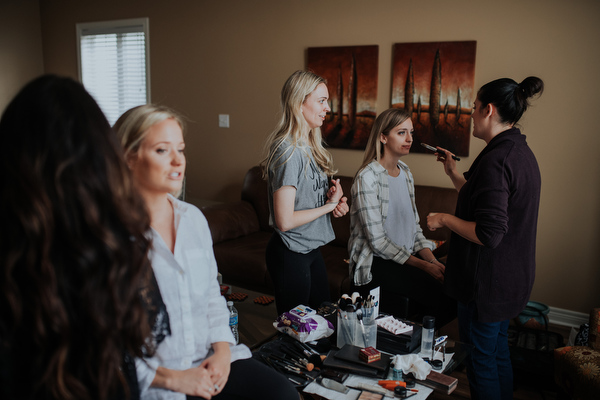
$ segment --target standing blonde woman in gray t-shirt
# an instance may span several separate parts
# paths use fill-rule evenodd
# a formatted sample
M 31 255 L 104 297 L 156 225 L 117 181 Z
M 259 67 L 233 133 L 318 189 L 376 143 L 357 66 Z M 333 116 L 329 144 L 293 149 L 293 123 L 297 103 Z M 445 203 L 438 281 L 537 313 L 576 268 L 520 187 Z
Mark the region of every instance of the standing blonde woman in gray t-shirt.
M 334 173 L 331 154 L 323 147 L 320 129 L 329 110 L 328 101 L 329 96 L 325 79 L 311 72 L 297 70 L 285 83 L 281 93 L 282 117 L 277 127 L 269 137 L 266 144 L 266 155 L 261 164 L 264 176 L 268 181 L 270 215 L 271 223 L 275 230 L 266 250 L 267 267 L 274 285 L 277 309 L 280 314 L 300 304 L 317 307 L 324 301 L 330 300 L 325 264 L 319 248 L 334 239 L 329 213 L 336 217 L 344 216 L 349 209 L 338 180 L 332 180 L 329 188 L 328 180 Z

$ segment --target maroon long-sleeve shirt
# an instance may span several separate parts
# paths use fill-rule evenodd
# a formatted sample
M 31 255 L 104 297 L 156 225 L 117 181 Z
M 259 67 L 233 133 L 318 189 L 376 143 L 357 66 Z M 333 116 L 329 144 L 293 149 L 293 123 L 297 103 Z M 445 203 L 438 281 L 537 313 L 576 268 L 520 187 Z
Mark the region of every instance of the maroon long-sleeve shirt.
M 464 303 L 476 301 L 479 322 L 497 322 L 515 317 L 523 310 L 530 296 L 535 276 L 535 259 L 538 212 L 540 199 L 541 177 L 536 159 L 519 129 L 512 128 L 494 137 L 482 151 L 465 174 L 466 182 L 459 193 L 455 215 L 464 220 L 476 222 L 476 235 L 483 245 L 475 244 L 454 233 L 451 238 L 445 278 L 445 289 L 448 295 Z

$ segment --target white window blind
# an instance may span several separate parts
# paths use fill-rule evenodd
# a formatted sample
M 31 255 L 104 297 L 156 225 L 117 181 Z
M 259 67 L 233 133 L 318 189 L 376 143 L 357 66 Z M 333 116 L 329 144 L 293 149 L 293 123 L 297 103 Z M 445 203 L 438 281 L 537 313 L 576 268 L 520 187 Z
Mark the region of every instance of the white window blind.
M 148 59 L 148 18 L 137 19 L 77 24 L 77 28 L 79 59 L 79 70 L 81 82 L 98 103 L 112 126 L 122 113 L 135 106 L 150 102 Z

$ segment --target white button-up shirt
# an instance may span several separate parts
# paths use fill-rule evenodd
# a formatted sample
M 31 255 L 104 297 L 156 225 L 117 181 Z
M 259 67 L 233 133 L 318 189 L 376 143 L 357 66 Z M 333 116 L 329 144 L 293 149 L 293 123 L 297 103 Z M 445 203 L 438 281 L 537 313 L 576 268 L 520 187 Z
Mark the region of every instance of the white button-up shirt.
M 153 269 L 170 318 L 171 335 L 166 337 L 160 344 L 154 357 L 136 360 L 136 366 L 142 399 L 186 399 L 185 394 L 177 393 L 168 390 L 149 387 L 153 380 L 158 366 L 179 370 L 188 369 L 198 365 L 206 358 L 212 354 L 212 342 L 230 342 L 232 361 L 251 357 L 251 351 L 244 345 L 235 345 L 233 336 L 229 327 L 229 314 L 225 299 L 221 294 L 217 278 L 217 266 L 212 247 L 212 241 L 208 224 L 203 214 L 194 206 L 169 196 L 174 208 L 176 236 L 174 255 L 159 234 L 152 229 L 151 234 L 153 246 L 150 255 Z

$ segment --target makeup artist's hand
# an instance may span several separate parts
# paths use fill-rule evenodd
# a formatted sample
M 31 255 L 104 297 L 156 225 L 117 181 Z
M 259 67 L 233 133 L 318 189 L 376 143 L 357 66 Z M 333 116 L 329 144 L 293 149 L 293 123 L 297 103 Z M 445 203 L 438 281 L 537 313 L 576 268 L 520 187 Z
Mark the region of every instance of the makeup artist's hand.
M 444 171 L 450 178 L 456 190 L 459 191 L 466 182 L 466 180 L 462 174 L 457 171 L 456 166 L 456 161 L 452 158 L 453 154 L 449 151 L 440 147 L 436 148 L 444 153 L 436 152 L 437 160 L 438 161 L 443 163 Z
M 205 369 L 208 373 L 212 381 L 214 391 L 210 393 L 214 396 L 221 392 L 227 382 L 231 366 L 231 353 L 229 343 L 225 342 L 218 342 L 211 344 L 215 353 L 202 362 L 199 367 Z
M 437 149 L 443 151 L 443 153 L 437 152 L 435 153 L 437 157 L 437 161 L 442 162 L 443 164 L 445 173 L 449 176 L 455 175 L 456 167 L 456 161 L 452 158 L 453 154 L 449 151 L 438 146 Z
M 443 213 L 429 213 L 427 216 L 427 226 L 430 231 L 435 231 L 436 229 L 444 227 L 442 223 Z

